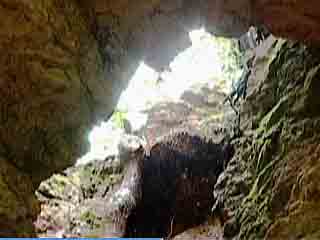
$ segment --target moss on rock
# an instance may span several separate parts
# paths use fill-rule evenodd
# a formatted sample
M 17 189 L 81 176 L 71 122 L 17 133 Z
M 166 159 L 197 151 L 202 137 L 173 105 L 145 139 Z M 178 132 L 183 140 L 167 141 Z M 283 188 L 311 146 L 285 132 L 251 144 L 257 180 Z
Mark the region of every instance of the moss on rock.
M 307 239 L 320 235 L 317 228 L 319 222 L 319 189 L 311 182 L 318 182 L 320 177 L 316 170 L 319 166 L 318 143 L 318 101 L 315 93 L 318 92 L 318 69 L 320 53 L 317 49 L 290 42 L 284 42 L 279 49 L 275 58 L 270 62 L 269 73 L 264 81 L 272 83 L 273 100 L 266 105 L 261 106 L 259 112 L 250 114 L 259 116 L 258 128 L 253 129 L 251 151 L 250 157 L 246 161 L 253 174 L 254 183 L 250 192 L 241 204 L 237 213 L 237 218 L 240 225 L 240 239 L 294 239 L 302 238 Z M 253 91 L 253 95 L 249 96 L 250 100 L 259 99 L 262 95 L 266 96 L 263 89 L 258 92 Z M 251 104 L 250 101 L 243 104 Z M 308 179 L 304 183 L 303 179 Z

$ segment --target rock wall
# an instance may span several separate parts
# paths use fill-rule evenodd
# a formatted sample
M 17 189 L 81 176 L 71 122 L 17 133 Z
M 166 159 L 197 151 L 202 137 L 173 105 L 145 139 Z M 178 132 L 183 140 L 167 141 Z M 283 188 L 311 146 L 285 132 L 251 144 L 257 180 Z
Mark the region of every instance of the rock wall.
M 120 188 L 110 199 L 107 204 L 107 208 L 111 210 L 109 216 L 112 216 L 114 222 L 119 236 L 132 237 L 170 237 L 206 220 L 213 202 L 211 192 L 219 174 L 222 172 L 225 164 L 232 156 L 232 147 L 227 143 L 213 143 L 212 140 L 207 140 L 198 136 L 193 136 L 186 133 L 178 133 L 168 137 L 167 140 L 163 140 L 153 146 L 150 151 L 150 155 L 145 155 L 144 151 L 137 154 L 128 164 L 128 171 L 126 171 L 125 176 Z M 106 229 L 106 234 L 110 233 L 111 229 Z
M 231 1 L 161 0 L 145 1 L 141 0 L 133 2 L 128 0 L 117 1 L 105 0 L 86 1 L 82 0 L 49 0 L 45 1 L 11 0 L 0 0 L 0 48 L 1 52 L 0 83 L 0 148 L 2 169 L 11 169 L 9 181 L 6 173 L 0 175 L 2 196 L 16 196 L 16 203 L 22 203 L 24 199 L 32 198 L 30 194 L 40 181 L 70 165 L 87 149 L 86 136 L 92 125 L 98 120 L 108 118 L 122 90 L 141 59 L 158 69 L 167 64 L 177 52 L 187 46 L 187 32 L 200 25 L 205 25 L 214 32 L 226 36 L 237 36 L 245 31 L 248 25 L 264 23 L 268 25 L 271 31 L 283 36 L 312 41 L 319 42 L 319 10 L 317 1 L 286 1 L 274 0 L 238 1 L 236 5 Z M 8 214 L 7 209 L 12 209 L 10 197 L 0 200 L 0 212 L 4 224 L 19 219 L 32 218 L 34 208 L 26 207 L 26 212 Z M 18 185 L 18 192 L 14 191 L 11 186 L 15 186 L 13 179 L 20 178 L 27 179 Z M 16 225 L 10 223 L 6 234 L 16 234 Z M 24 234 L 31 231 L 19 228 Z
M 161 101 L 143 112 L 148 113 L 148 119 L 145 125 L 134 133 L 140 136 L 146 136 L 149 147 L 151 146 L 162 138 L 171 133 L 184 131 L 194 135 L 211 138 L 215 142 L 219 142 L 228 135 L 233 135 L 231 125 L 235 122 L 236 116 L 231 107 L 223 102 L 227 96 L 219 87 L 210 88 L 205 84 L 198 84 L 183 92 L 178 102 L 173 100 L 167 100 Z
M 123 167 L 119 158 L 114 156 L 102 161 L 94 161 L 88 164 L 69 168 L 61 174 L 55 174 L 47 180 L 41 183 L 36 193 L 37 197 L 41 203 L 41 211 L 35 222 L 37 237 L 102 237 L 104 228 L 107 223 L 105 216 L 108 209 L 106 209 L 106 199 L 117 187 L 121 182 L 123 178 Z
M 0 5 L 1 26 L 0 35 L 1 62 L 0 73 L 1 77 L 0 84 L 1 99 L 0 104 L 0 142 L 1 164 L 1 199 L 0 203 L 1 229 L 6 229 L 3 236 L 13 236 L 19 232 L 25 235 L 34 232 L 30 227 L 26 228 L 18 226 L 14 222 L 30 222 L 35 215 L 35 209 L 28 204 L 34 200 L 33 193 L 38 183 L 57 170 L 61 170 L 72 163 L 81 154 L 86 150 L 85 134 L 89 129 L 92 123 L 92 118 L 97 118 L 96 106 L 103 103 L 100 99 L 108 92 L 107 81 L 102 81 L 102 65 L 96 42 L 90 32 L 87 21 L 74 1 L 9 1 L 1 0 Z
M 230 162 L 225 172 L 219 178 L 215 188 L 214 194 L 217 200 L 213 210 L 222 210 L 227 216 L 224 223 L 224 233 L 226 237 L 237 237 L 244 239 L 319 239 L 320 233 L 318 228 L 320 207 L 319 202 L 319 162 L 319 105 L 317 94 L 320 90 L 319 79 L 320 53 L 319 49 L 314 47 L 307 47 L 302 44 L 278 39 L 274 40 L 257 54 L 251 76 L 249 80 L 248 96 L 242 107 L 242 128 L 244 136 L 236 141 L 237 149 L 235 156 Z
M 14 166 L 8 161 L 5 159 L 0 157 L 0 162 L 1 166 L 0 171 L 0 226 L 0 237 L 23 237 L 34 236 L 33 225 L 33 221 L 39 212 L 40 207 L 34 194 L 35 189 L 32 183 L 30 176 Z
M 311 42 L 318 45 L 320 38 L 319 30 L 320 26 L 320 10 L 317 6 L 319 1 L 313 0 L 307 2 L 303 0 L 288 0 L 284 1 L 276 0 L 256 0 L 252 2 L 252 12 L 254 21 L 256 24 L 263 23 L 270 29 L 272 33 L 278 36 L 299 40 L 305 42 Z

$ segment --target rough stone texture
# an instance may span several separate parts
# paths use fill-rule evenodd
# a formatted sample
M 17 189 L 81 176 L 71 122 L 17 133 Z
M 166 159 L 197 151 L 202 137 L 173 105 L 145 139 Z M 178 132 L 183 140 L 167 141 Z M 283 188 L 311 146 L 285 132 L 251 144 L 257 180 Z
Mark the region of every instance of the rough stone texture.
M 107 225 L 105 229 L 105 236 L 110 237 L 164 237 L 173 236 L 184 231 L 186 229 L 202 222 L 206 220 L 213 203 L 211 192 L 218 175 L 223 169 L 224 164 L 230 157 L 230 149 L 224 147 L 224 143 L 216 144 L 196 136 L 191 136 L 185 133 L 181 133 L 173 136 L 166 141 L 159 142 L 152 147 L 149 156 L 145 154 L 144 150 L 135 152 L 132 160 L 128 162 L 125 173 L 124 179 L 120 187 L 110 198 L 106 207 L 109 211 L 108 216 L 112 218 L 114 225 Z
M 17 188 L 24 189 L 23 184 L 27 184 L 26 189 L 34 189 L 39 182 L 59 170 L 71 165 L 86 149 L 86 135 L 92 125 L 99 119 L 107 118 L 131 75 L 141 59 L 159 69 L 170 61 L 178 51 L 187 46 L 187 32 L 202 24 L 216 33 L 227 36 L 238 36 L 252 23 L 257 24 L 264 23 L 277 35 L 315 42 L 320 42 L 320 27 L 318 1 L 290 0 L 284 1 L 276 0 L 236 1 L 215 0 L 217 1 L 177 0 L 130 1 L 98 0 L 89 1 L 81 0 L 49 0 L 45 1 L 13 0 L 0 0 L 0 52 L 0 92 L 2 101 L 0 101 L 0 147 L 1 163 L 12 170 L 12 179 L 23 176 L 30 180 L 19 183 Z M 15 210 L 10 217 L 6 212 L 1 213 L 2 221 L 6 223 L 19 218 Z M 13 196 L 14 192 L 10 186 L 16 186 L 12 180 L 3 189 L 3 195 Z M 18 190 L 19 199 L 29 199 L 29 191 Z M 0 206 L 5 210 L 11 198 L 0 201 Z M 7 232 L 15 233 L 16 224 L 9 224 Z M 304 87 L 313 89 L 317 84 L 312 81 Z M 303 99 L 310 105 L 306 106 L 313 111 L 313 105 L 308 103 L 309 99 Z M 26 212 L 22 219 L 34 216 Z M 7 181 L 2 176 L 1 181 Z M 21 230 L 24 234 L 29 231 Z
M 41 211 L 35 223 L 37 235 L 39 237 L 76 237 L 80 236 L 85 237 L 92 237 L 103 236 L 103 231 L 106 219 L 104 217 L 107 211 L 105 204 L 107 198 L 116 188 L 121 182 L 123 178 L 123 170 L 121 162 L 117 157 L 111 157 L 103 161 L 96 161 L 83 165 L 67 169 L 63 174 L 56 174 L 47 180 L 41 183 L 37 191 L 37 196 L 41 204 Z
M 303 41 L 316 43 L 319 44 L 320 38 L 319 29 L 320 31 L 320 10 L 318 6 L 319 2 L 316 0 L 311 0 L 307 2 L 303 0 L 288 0 L 284 1 L 278 0 L 257 0 L 252 2 L 252 12 L 253 18 L 256 23 L 264 23 L 271 31 L 275 35 Z
M 248 96 L 242 107 L 242 113 L 245 117 L 242 127 L 244 135 L 239 141 L 235 157 L 230 161 L 224 174 L 219 177 L 214 193 L 217 199 L 216 208 L 224 218 L 224 236 L 239 239 L 318 239 L 320 235 L 319 228 L 319 186 L 315 183 L 319 182 L 319 106 L 317 92 L 319 92 L 319 75 L 320 53 L 319 49 L 288 41 L 277 40 L 275 44 L 271 44 L 269 50 L 260 55 L 256 59 L 253 74 L 249 80 Z
M 37 197 L 41 204 L 41 212 L 37 218 L 36 225 L 37 236 L 50 237 L 68 236 L 69 237 L 103 237 L 105 227 L 108 223 L 109 218 L 105 217 L 110 209 L 106 208 L 106 202 L 118 189 L 126 172 L 130 171 L 131 167 L 129 163 L 134 156 L 132 154 L 140 148 L 141 144 L 141 139 L 135 136 L 129 135 L 123 135 L 118 147 L 119 151 L 119 156 L 110 156 L 102 161 L 95 161 L 66 169 L 63 173 L 54 175 L 47 180 L 41 183 L 36 193 Z
M 196 227 L 189 229 L 182 233 L 172 238 L 174 240 L 202 240 L 223 240 L 223 236 L 221 227 L 220 223 L 216 220 L 211 218 L 209 218 L 209 220 Z
M 238 233 L 239 229 L 238 224 L 236 220 L 236 215 L 239 207 L 244 197 L 248 194 L 250 187 L 252 184 L 252 175 L 247 168 L 245 161 L 245 157 L 244 152 L 249 153 L 251 149 L 248 149 L 248 143 L 245 138 L 238 139 L 234 144 L 236 150 L 235 154 L 228 164 L 226 168 L 223 172 L 219 177 L 214 187 L 214 194 L 213 194 L 215 201 L 212 208 L 213 215 L 219 218 L 222 224 L 223 228 L 223 236 L 228 237 L 232 236 Z
M 247 32 L 250 26 L 253 25 L 253 7 L 251 3 L 255 1 L 245 0 L 234 1 L 230 0 L 213 0 L 211 1 L 206 1 L 208 5 L 204 14 L 205 24 L 206 28 L 211 32 L 227 37 L 240 37 L 243 33 Z
M 0 0 L 0 15 L 2 20 L 0 24 L 0 66 L 0 93 L 1 97 L 0 106 L 0 149 L 2 170 L 1 181 L 6 183 L 1 189 L 2 200 L 0 201 L 1 229 L 6 229 L 6 234 L 12 236 L 19 232 L 24 235 L 34 232 L 30 227 L 26 229 L 17 225 L 24 220 L 26 224 L 35 216 L 34 209 L 29 203 L 34 199 L 33 192 L 39 182 L 57 170 L 61 170 L 67 166 L 72 164 L 75 159 L 86 151 L 86 134 L 95 120 L 103 116 L 98 114 L 99 109 L 105 108 L 110 111 L 113 104 L 110 97 L 112 90 L 110 86 L 111 82 L 103 81 L 102 69 L 102 63 L 97 44 L 89 29 L 87 20 L 83 15 L 75 1 L 60 1 L 56 0 L 42 1 L 36 1 Z
M 110 0 L 101 0 L 87 1 L 79 0 L 85 8 L 91 10 L 89 15 L 105 59 L 110 62 L 114 74 L 125 82 L 137 65 L 136 61 L 142 59 L 156 69 L 160 69 L 168 64 L 175 55 L 190 44 L 188 38 L 188 32 L 193 29 L 205 26 L 207 30 L 216 34 L 228 37 L 239 37 L 249 29 L 250 25 L 266 24 L 274 34 L 297 39 L 304 40 L 319 41 L 318 27 L 320 12 L 310 5 L 317 6 L 316 0 L 306 6 L 303 0 L 295 1 L 265 1 L 259 0 L 255 1 L 243 0 L 235 2 L 231 0 L 200 0 L 155 0 L 146 2 L 142 0 L 133 3 L 127 0 L 116 1 Z M 291 17 L 278 19 L 281 14 Z M 122 69 L 121 74 L 117 72 L 118 68 Z
M 34 190 L 30 176 L 22 172 L 6 160 L 0 157 L 0 210 L 0 237 L 27 237 L 31 235 L 27 235 L 33 232 L 33 227 L 32 222 L 36 217 L 40 209 L 39 205 L 34 195 L 35 188 Z
M 102 104 L 108 109 L 113 104 L 103 96 L 111 96 L 111 88 L 102 76 L 102 65 L 96 42 L 90 32 L 87 21 L 83 16 L 75 1 L 6 1 L 2 0 L 0 6 L 0 13 L 2 20 L 0 44 L 1 52 L 1 105 L 1 123 L 0 134 L 2 155 L 19 168 L 34 176 L 35 181 L 49 176 L 53 170 L 60 170 L 73 162 L 75 158 L 84 152 L 86 148 L 82 146 L 85 141 L 81 141 L 92 124 L 94 119 L 99 118 L 97 114 L 98 104 Z
M 172 1 L 166 0 L 157 0 L 149 1 L 141 0 L 133 2 L 128 0 L 112 1 L 114 0 L 96 0 L 85 3 L 85 7 L 92 9 L 92 17 L 94 15 L 98 41 L 107 58 L 113 63 L 111 67 L 130 67 L 124 70 L 123 76 L 127 77 L 127 73 L 131 74 L 135 69 L 137 65 L 137 61 L 145 60 L 149 65 L 158 69 L 167 65 L 175 55 L 190 44 L 188 37 L 188 32 L 195 28 L 199 28 L 201 24 L 199 19 L 201 6 L 199 1 L 192 1 L 176 0 Z M 122 80 L 127 81 L 127 79 Z
M 220 89 L 218 85 L 210 89 L 207 84 L 202 83 L 193 86 L 192 89 L 187 90 L 183 93 L 178 101 L 174 100 L 170 101 L 168 100 L 159 102 L 150 108 L 144 111 L 148 115 L 148 119 L 144 127 L 135 132 L 136 134 L 142 136 L 146 136 L 148 145 L 152 146 L 155 142 L 159 141 L 166 136 L 178 132 L 187 132 L 190 134 L 211 138 L 214 142 L 218 143 L 228 135 L 232 135 L 232 126 L 234 125 L 236 117 L 234 112 L 228 104 L 222 104 L 226 97 L 226 94 Z
M 307 2 L 303 0 L 288 0 L 284 1 L 278 0 L 256 0 L 252 1 L 248 0 L 241 0 L 237 1 L 227 0 L 212 0 L 208 2 L 207 12 L 204 14 L 205 20 L 205 24 L 208 30 L 226 36 L 239 37 L 242 33 L 247 31 L 250 25 L 257 25 L 264 24 L 271 32 L 277 36 L 285 37 L 298 40 L 316 43 L 318 44 L 320 40 L 319 27 L 320 29 L 320 11 L 317 0 L 312 0 Z

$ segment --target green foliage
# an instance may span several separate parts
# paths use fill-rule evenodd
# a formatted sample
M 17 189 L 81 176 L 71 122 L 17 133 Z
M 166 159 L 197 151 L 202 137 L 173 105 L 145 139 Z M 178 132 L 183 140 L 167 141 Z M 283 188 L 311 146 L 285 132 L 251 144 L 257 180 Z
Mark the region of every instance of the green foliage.
M 127 111 L 123 111 L 123 110 L 116 109 L 114 113 L 111 118 L 111 119 L 115 124 L 118 128 L 124 129 L 125 125 L 125 123 L 124 123 L 127 118 Z
M 90 227 L 93 229 L 95 229 L 101 227 L 101 217 L 96 216 L 95 213 L 88 210 L 88 211 L 85 212 L 80 215 L 80 220 L 92 226 Z
M 243 59 L 243 55 L 240 51 L 238 47 L 237 41 L 234 39 L 227 39 L 225 38 L 212 36 L 211 39 L 217 47 L 218 51 L 218 54 L 223 64 L 223 80 L 228 80 L 226 81 L 234 80 L 240 77 L 241 73 Z

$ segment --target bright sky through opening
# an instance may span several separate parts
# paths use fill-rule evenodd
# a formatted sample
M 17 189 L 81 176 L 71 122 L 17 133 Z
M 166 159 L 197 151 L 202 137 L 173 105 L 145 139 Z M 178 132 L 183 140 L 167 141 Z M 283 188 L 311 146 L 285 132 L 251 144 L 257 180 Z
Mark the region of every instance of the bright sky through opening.
M 170 65 L 170 71 L 161 73 L 163 81 L 157 85 L 156 82 L 160 75 L 151 68 L 142 62 L 134 75 L 130 81 L 128 87 L 122 94 L 116 108 L 127 112 L 127 117 L 132 125 L 133 130 L 137 130 L 147 122 L 147 115 L 140 112 L 149 106 L 163 100 L 178 101 L 182 93 L 196 83 L 209 83 L 211 86 L 215 83 L 212 77 L 219 78 L 222 74 L 222 64 L 219 60 L 217 46 L 211 41 L 210 36 L 203 28 L 189 33 L 192 44 L 192 46 L 179 54 Z M 117 154 L 117 144 L 121 136 L 122 131 L 114 126 L 111 120 L 107 122 L 103 122 L 100 126 L 96 126 L 89 135 L 89 140 L 91 144 L 90 152 L 80 159 L 78 163 L 86 163 L 93 159 L 102 160 L 108 155 Z

